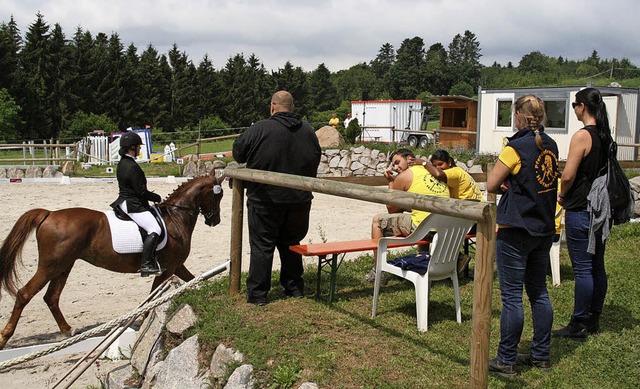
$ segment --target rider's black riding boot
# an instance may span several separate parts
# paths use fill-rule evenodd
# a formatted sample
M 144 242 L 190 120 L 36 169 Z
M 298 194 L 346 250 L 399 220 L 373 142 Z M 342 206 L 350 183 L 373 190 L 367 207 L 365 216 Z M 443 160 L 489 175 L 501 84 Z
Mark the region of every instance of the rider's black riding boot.
M 161 273 L 162 270 L 160 269 L 156 259 L 155 251 L 158 244 L 159 239 L 159 235 L 155 233 L 150 233 L 145 239 L 143 246 L 142 261 L 142 265 L 139 271 L 142 277 L 144 277 Z

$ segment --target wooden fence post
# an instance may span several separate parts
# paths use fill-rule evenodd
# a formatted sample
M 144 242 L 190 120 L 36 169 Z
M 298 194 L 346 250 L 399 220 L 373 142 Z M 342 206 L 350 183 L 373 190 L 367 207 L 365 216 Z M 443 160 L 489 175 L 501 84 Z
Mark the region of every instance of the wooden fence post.
M 474 270 L 473 306 L 472 327 L 472 337 L 470 361 L 471 368 L 470 387 L 475 388 L 488 388 L 488 370 L 491 312 L 493 273 L 493 264 L 495 253 L 496 227 L 496 205 L 485 208 L 485 220 L 477 223 L 476 242 L 476 266 Z
M 231 228 L 230 251 L 230 261 L 229 278 L 230 276 L 229 291 L 230 296 L 239 294 L 242 262 L 243 221 L 244 197 L 244 184 L 242 180 L 238 179 L 233 179 L 232 184 L 232 211 Z

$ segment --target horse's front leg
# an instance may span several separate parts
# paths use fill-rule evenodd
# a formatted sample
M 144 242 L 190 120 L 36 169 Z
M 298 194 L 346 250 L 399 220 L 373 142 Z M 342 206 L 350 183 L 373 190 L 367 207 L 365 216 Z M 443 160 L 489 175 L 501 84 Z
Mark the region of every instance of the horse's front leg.
M 177 276 L 181 279 L 186 282 L 188 282 L 194 279 L 195 277 L 183 264 L 177 268 L 174 273 Z
M 45 271 L 38 270 L 34 276 L 20 289 L 18 291 L 16 295 L 16 299 L 12 313 L 8 322 L 2 331 L 0 331 L 0 349 L 3 348 L 14 333 L 18 322 L 23 311 L 26 306 L 30 301 L 44 286 L 50 279 Z
M 69 276 L 71 269 L 69 269 L 51 280 L 46 293 L 43 298 L 53 316 L 57 323 L 61 333 L 66 336 L 72 335 L 71 327 L 65 319 L 59 307 L 59 302 L 60 296 Z

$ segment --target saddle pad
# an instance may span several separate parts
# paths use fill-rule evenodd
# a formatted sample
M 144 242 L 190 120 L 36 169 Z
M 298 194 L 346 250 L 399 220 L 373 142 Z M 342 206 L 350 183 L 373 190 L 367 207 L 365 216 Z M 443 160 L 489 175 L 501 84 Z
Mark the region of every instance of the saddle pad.
M 114 211 L 104 211 L 109 223 L 112 239 L 112 244 L 115 251 L 120 254 L 142 253 L 143 243 L 139 228 L 139 227 L 134 221 L 126 221 L 116 218 Z M 166 226 L 163 225 L 162 228 L 165 232 L 164 237 L 157 246 L 156 251 L 158 251 L 165 247 L 167 240 Z

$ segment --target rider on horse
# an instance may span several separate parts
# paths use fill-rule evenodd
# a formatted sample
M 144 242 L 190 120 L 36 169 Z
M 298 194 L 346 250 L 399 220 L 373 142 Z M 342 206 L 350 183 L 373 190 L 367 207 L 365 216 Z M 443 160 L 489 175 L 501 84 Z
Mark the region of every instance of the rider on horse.
M 137 133 L 130 131 L 121 136 L 119 153 L 121 157 L 117 167 L 117 178 L 119 186 L 119 196 L 111 205 L 112 209 L 118 208 L 126 214 L 143 229 L 148 233 L 143 244 L 142 265 L 139 271 L 142 277 L 162 273 L 155 257 L 155 252 L 161 232 L 161 228 L 150 210 L 148 201 L 158 202 L 162 200 L 159 195 L 147 190 L 147 182 L 145 174 L 135 160 L 140 151 L 142 140 Z

